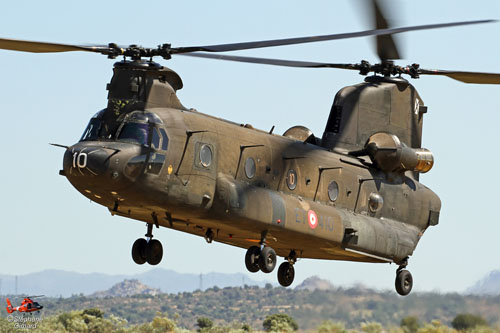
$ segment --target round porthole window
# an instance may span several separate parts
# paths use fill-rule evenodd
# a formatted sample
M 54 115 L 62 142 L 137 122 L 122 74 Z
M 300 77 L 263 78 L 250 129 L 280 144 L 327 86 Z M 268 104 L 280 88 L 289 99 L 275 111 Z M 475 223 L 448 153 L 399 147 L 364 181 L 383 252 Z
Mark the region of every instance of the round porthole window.
M 383 200 L 382 196 L 377 193 L 373 192 L 372 192 L 369 197 L 369 207 L 370 211 L 374 213 L 378 211 L 382 208 L 383 204 Z
M 287 185 L 290 190 L 294 190 L 296 188 L 297 182 L 297 174 L 295 170 L 291 169 L 290 169 L 287 174 L 287 180 L 286 178 Z
M 328 193 L 329 199 L 333 202 L 337 200 L 339 192 L 339 188 L 337 182 L 335 181 L 331 181 L 328 186 Z
M 200 164 L 204 167 L 208 167 L 211 165 L 212 159 L 212 151 L 209 145 L 205 144 L 201 147 L 200 152 Z
M 250 157 L 249 156 L 246 160 L 245 165 L 245 172 L 246 176 L 250 179 L 254 177 L 256 172 L 256 165 L 254 159 Z

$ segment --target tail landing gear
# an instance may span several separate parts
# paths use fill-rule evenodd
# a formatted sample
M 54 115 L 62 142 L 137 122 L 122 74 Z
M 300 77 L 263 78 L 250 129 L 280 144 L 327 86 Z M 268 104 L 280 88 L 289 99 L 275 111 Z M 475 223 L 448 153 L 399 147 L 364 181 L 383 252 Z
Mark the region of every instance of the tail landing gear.
M 413 284 L 413 279 L 411 274 L 406 268 L 408 264 L 408 260 L 406 258 L 401 265 L 399 267 L 396 272 L 395 288 L 399 295 L 404 296 L 408 295 L 411 292 Z
M 142 238 L 137 239 L 134 243 L 132 247 L 132 258 L 135 263 L 141 265 L 146 262 L 152 265 L 156 265 L 160 263 L 162 259 L 163 253 L 163 249 L 160 241 L 153 239 L 152 230 L 152 224 L 148 223 L 147 228 L 146 239 Z

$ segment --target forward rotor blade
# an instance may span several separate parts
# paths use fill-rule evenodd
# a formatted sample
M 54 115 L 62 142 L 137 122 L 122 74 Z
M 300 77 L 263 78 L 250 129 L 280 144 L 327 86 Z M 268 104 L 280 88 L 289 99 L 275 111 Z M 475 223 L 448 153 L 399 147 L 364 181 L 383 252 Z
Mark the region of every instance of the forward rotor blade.
M 21 40 L 0 38 L 0 49 L 26 52 L 39 53 L 69 52 L 72 51 L 81 51 L 101 53 L 110 49 L 105 46 L 84 46 L 65 44 L 52 43 L 32 41 Z
M 289 67 L 308 68 L 333 68 L 348 69 L 357 70 L 360 68 L 356 68 L 354 64 L 335 64 L 329 63 L 311 62 L 288 60 L 275 59 L 265 58 L 261 58 L 241 56 L 235 56 L 218 54 L 198 53 L 186 53 L 180 55 L 193 57 L 206 58 L 220 60 L 239 62 L 272 65 Z
M 433 70 L 419 69 L 418 72 L 419 75 L 437 75 L 446 76 L 451 78 L 465 83 L 484 84 L 500 84 L 500 73 L 495 73 L 473 72 L 458 71 L 438 70 Z
M 475 21 L 468 21 L 423 25 L 395 28 L 367 30 L 358 32 L 304 37 L 272 40 L 238 43 L 188 47 L 183 47 L 171 48 L 171 54 L 176 54 L 202 51 L 207 52 L 222 52 L 242 50 L 260 48 L 280 46 L 325 41 L 371 36 L 380 36 L 411 31 L 423 30 L 441 28 L 456 26 L 487 23 L 496 22 L 496 20 L 477 20 Z
M 401 59 L 397 46 L 391 33 L 386 35 L 377 35 L 376 38 L 377 53 L 380 59 L 380 60 L 384 61 L 390 59 Z M 377 30 L 386 29 L 390 28 L 385 17 L 382 12 L 378 3 L 376 0 L 372 0 L 375 16 L 375 25 Z
M 395 28 L 369 30 L 351 33 L 346 33 L 293 38 L 273 40 L 214 45 L 202 46 L 169 48 L 169 44 L 165 44 L 157 49 L 148 49 L 132 47 L 126 48 L 122 48 L 115 45 L 103 46 L 96 45 L 92 46 L 53 43 L 0 38 L 0 49 L 26 52 L 43 53 L 82 51 L 99 53 L 114 57 L 118 55 L 148 57 L 160 55 L 168 59 L 171 54 L 180 54 L 200 51 L 211 52 L 222 52 L 289 45 L 352 38 L 370 36 L 384 36 L 402 32 L 432 29 L 456 26 L 495 22 L 495 20 L 477 20 L 475 21 L 468 21 L 414 26 Z M 164 50 L 164 45 L 168 45 Z

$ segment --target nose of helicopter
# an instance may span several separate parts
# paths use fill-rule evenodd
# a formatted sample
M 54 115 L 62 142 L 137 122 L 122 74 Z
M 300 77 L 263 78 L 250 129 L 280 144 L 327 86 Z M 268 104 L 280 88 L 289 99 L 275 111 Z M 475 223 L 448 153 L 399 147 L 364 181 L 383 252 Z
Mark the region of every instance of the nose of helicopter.
M 65 173 L 71 176 L 80 177 L 99 176 L 105 174 L 109 167 L 110 153 L 109 149 L 98 147 L 78 144 L 73 146 L 65 152 L 63 165 Z
M 92 200 L 106 196 L 131 184 L 137 177 L 139 173 L 132 173 L 129 171 L 130 167 L 126 167 L 128 162 L 135 157 L 140 154 L 140 148 L 133 145 L 123 145 L 114 143 L 80 142 L 67 149 L 64 155 L 63 165 L 64 173 L 67 178 L 72 184 L 76 188 L 85 195 L 91 197 Z

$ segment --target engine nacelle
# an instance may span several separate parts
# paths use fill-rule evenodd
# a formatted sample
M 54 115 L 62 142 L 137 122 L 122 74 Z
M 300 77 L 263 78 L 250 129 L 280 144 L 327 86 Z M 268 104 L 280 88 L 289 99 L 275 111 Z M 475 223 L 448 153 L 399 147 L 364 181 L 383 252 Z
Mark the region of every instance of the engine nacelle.
M 427 148 L 411 148 L 402 143 L 396 135 L 384 132 L 379 132 L 370 136 L 365 145 L 365 150 L 370 157 L 373 163 L 384 172 L 413 171 L 423 173 L 428 172 L 432 167 L 434 163 L 434 159 L 432 154 Z

